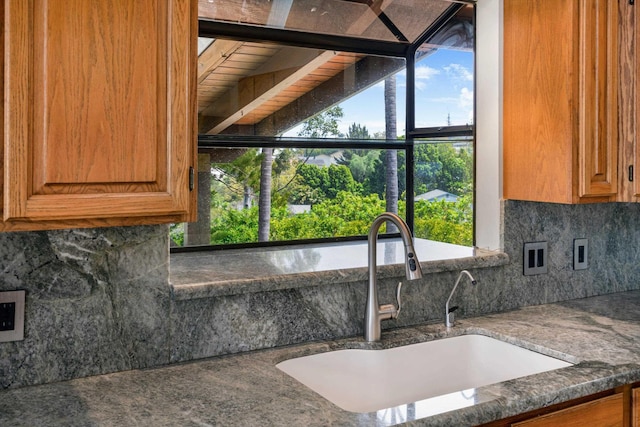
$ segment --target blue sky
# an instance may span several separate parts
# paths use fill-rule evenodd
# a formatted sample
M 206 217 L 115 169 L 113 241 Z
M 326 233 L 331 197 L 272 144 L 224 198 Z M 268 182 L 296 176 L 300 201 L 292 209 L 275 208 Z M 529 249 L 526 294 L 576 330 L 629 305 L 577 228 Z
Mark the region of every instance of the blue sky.
M 441 126 L 447 124 L 447 116 L 450 115 L 452 125 L 463 125 L 473 122 L 473 52 L 441 49 L 416 63 L 416 126 L 421 127 Z M 346 133 L 352 122 L 366 126 L 372 136 L 376 132 L 384 132 L 384 84 L 381 82 L 339 104 L 345 112 L 340 124 L 341 132 Z M 402 72 L 397 74 L 397 125 L 398 135 L 405 134 L 405 111 L 406 73 Z M 292 136 L 297 134 L 294 129 L 286 134 Z

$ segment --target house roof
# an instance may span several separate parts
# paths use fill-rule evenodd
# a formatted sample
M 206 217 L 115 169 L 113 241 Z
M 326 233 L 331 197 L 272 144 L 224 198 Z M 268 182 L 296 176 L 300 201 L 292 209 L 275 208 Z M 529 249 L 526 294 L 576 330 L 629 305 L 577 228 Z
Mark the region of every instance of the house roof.
M 457 195 L 439 189 L 435 189 L 426 193 L 421 194 L 415 197 L 415 200 L 425 200 L 430 201 L 440 199 L 457 199 Z

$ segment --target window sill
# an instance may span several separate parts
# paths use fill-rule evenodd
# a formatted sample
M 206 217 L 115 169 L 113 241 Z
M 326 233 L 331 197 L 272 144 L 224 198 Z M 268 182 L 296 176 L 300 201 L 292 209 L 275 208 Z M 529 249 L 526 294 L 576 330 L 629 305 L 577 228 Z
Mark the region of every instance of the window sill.
M 368 280 L 367 255 L 367 241 L 343 243 L 322 244 L 287 247 L 182 253 L 171 254 L 170 275 L 172 293 L 175 300 L 184 300 L 317 286 Z M 416 238 L 415 245 L 416 253 L 425 274 L 500 266 L 509 263 L 509 258 L 505 253 L 460 246 Z M 378 278 L 404 277 L 403 257 L 405 252 L 399 238 L 378 242 Z

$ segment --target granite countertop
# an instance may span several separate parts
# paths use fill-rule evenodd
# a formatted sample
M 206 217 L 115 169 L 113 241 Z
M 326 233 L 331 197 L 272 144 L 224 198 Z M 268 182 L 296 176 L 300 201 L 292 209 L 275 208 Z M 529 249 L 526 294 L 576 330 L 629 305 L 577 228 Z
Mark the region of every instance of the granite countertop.
M 575 363 L 569 367 L 478 388 L 468 406 L 432 415 L 415 411 L 419 405 L 406 405 L 370 413 L 353 413 L 342 410 L 277 369 L 275 364 L 289 358 L 339 348 L 368 348 L 360 337 L 238 354 L 152 369 L 122 372 L 51 384 L 0 391 L 0 425 L 23 426 L 133 426 L 207 426 L 211 425 L 240 426 L 267 425 L 281 426 L 372 425 L 390 425 L 407 422 L 413 425 L 462 426 L 488 422 L 602 391 L 640 380 L 640 290 L 621 293 L 525 308 L 461 321 L 449 332 L 440 324 L 424 325 L 383 332 L 383 341 L 375 347 L 390 347 L 468 333 L 484 334 Z

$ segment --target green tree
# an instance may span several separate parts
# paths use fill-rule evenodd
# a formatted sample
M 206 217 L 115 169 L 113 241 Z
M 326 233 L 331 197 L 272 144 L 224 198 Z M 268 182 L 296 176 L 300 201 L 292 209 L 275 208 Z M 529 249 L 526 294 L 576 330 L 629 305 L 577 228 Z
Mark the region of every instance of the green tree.
M 471 185 L 472 173 L 472 155 L 468 150 L 464 149 L 457 150 L 450 144 L 418 144 L 415 149 L 415 167 L 416 189 L 420 189 L 421 192 L 439 189 L 460 195 L 465 194 L 469 189 Z
M 344 112 L 340 106 L 334 106 L 310 118 L 303 122 L 303 126 L 297 135 L 309 138 L 319 138 L 336 137 L 340 136 L 340 132 L 338 126 L 340 119 L 344 116 Z
M 351 124 L 345 137 L 349 139 L 370 139 L 371 137 L 366 127 L 362 125 L 354 123 Z
M 214 178 L 226 187 L 228 191 L 237 197 L 241 197 L 243 201 L 243 207 L 247 208 L 251 207 L 253 195 L 258 191 L 260 183 L 260 165 L 263 159 L 256 149 L 250 149 L 230 163 L 215 163 L 211 165 L 221 172 L 221 176 Z
M 465 196 L 460 198 L 455 202 L 448 202 L 443 200 L 430 202 L 424 201 L 416 201 L 414 209 L 415 215 L 414 235 L 417 237 L 467 246 L 473 245 L 473 213 L 472 209 L 471 196 Z
M 350 170 L 344 165 L 331 165 L 328 167 L 321 167 L 314 165 L 304 164 L 298 169 L 298 173 L 296 189 L 292 192 L 291 199 L 293 203 L 302 204 L 316 204 L 321 202 L 326 199 L 334 199 L 339 192 L 344 191 L 350 192 L 358 194 L 362 192 L 362 186 L 354 180 Z

